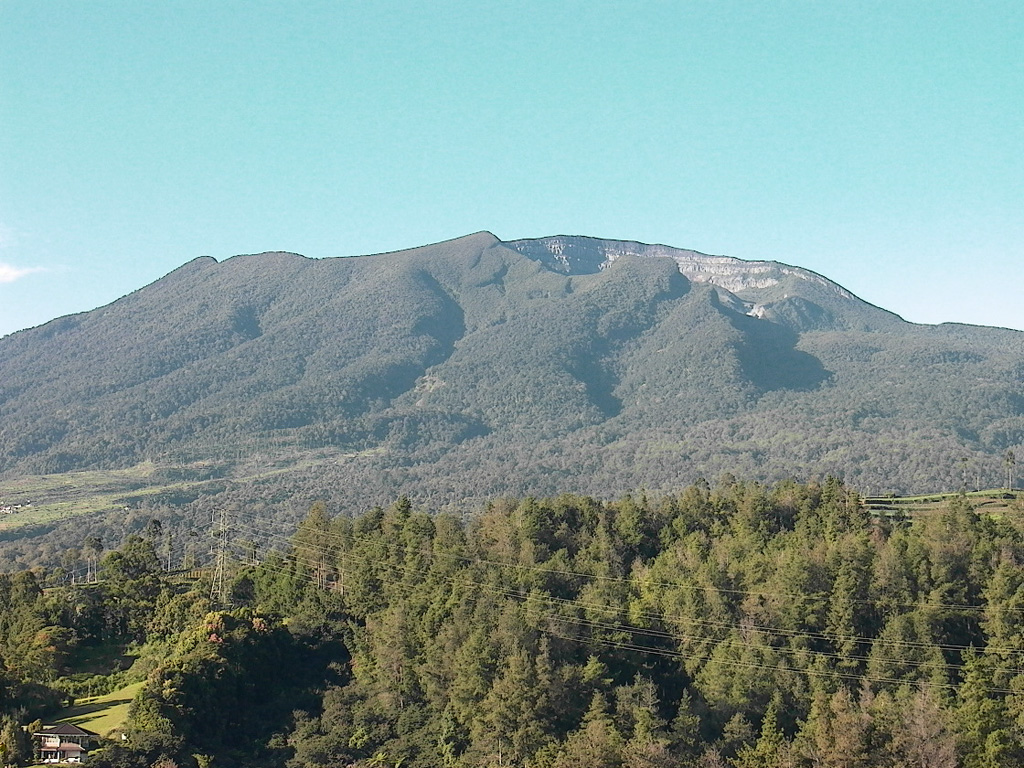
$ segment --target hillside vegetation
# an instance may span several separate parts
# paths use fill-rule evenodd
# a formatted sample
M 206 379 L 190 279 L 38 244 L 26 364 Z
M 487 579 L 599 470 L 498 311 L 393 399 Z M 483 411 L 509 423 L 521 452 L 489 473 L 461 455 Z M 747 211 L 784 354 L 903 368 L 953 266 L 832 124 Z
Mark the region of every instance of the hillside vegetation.
M 314 260 L 283 252 L 195 261 L 111 305 L 0 339 L 0 493 L 23 477 L 153 466 L 146 482 L 159 489 L 179 480 L 188 486 L 170 495 L 140 493 L 128 506 L 183 505 L 212 494 L 219 504 L 275 505 L 324 499 L 349 511 L 404 495 L 449 510 L 501 495 L 552 495 L 568 489 L 605 498 L 642 488 L 655 493 L 728 471 L 768 482 L 794 476 L 841 476 L 870 493 L 958 490 L 967 458 L 971 488 L 1002 485 L 1004 454 L 1024 444 L 1024 334 L 997 328 L 913 325 L 856 298 L 821 276 L 784 265 L 712 257 L 661 247 L 577 237 L 503 243 L 483 233 L 409 251 L 365 257 Z
M 118 738 L 92 757 L 93 766 L 277 766 L 312 768 L 335 766 L 606 768 L 762 768 L 854 765 L 1013 768 L 1024 765 L 1024 639 L 1019 618 L 1024 606 L 1024 510 L 1013 501 L 996 516 L 979 513 L 963 495 L 913 518 L 871 518 L 857 495 L 839 482 L 762 485 L 728 478 L 713 489 L 702 483 L 662 498 L 627 497 L 613 503 L 580 496 L 491 501 L 469 520 L 414 509 L 407 499 L 348 518 L 315 504 L 289 539 L 262 517 L 242 510 L 231 516 L 226 579 L 191 584 L 162 572 L 158 526 L 101 558 L 97 582 L 40 590 L 40 572 L 0 576 L 0 739 L 17 740 L 16 723 L 54 715 L 68 694 L 141 682 L 128 711 L 125 742 Z M 122 659 L 108 675 L 83 676 L 78 664 L 103 657 Z

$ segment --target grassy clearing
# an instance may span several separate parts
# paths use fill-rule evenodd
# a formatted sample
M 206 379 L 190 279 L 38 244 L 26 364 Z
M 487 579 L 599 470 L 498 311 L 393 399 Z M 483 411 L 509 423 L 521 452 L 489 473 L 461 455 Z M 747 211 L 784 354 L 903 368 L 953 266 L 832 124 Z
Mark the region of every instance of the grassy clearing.
M 103 736 L 114 734 L 123 729 L 127 721 L 129 708 L 132 700 L 144 683 L 136 682 L 108 694 L 84 699 L 72 707 L 64 711 L 57 723 L 68 723 L 90 730 Z
M 7 505 L 21 505 L 21 509 L 13 514 L 0 516 L 0 531 L 25 526 L 49 524 L 76 515 L 121 507 L 120 497 L 137 489 L 145 488 L 155 468 L 150 462 L 122 470 L 72 472 L 55 475 L 31 475 L 0 482 L 0 503 Z
M 169 469 L 147 462 L 127 469 L 74 472 L 54 475 L 31 475 L 0 482 L 0 504 L 22 506 L 16 513 L 0 516 L 0 532 L 22 527 L 46 525 L 80 515 L 123 508 L 131 504 L 131 499 L 165 492 L 169 493 L 185 491 L 203 484 L 206 480 L 168 480 L 160 477 Z
M 15 514 L 0 515 L 0 533 L 19 528 L 53 524 L 78 515 L 121 509 L 133 505 L 139 498 L 164 494 L 187 494 L 228 477 L 235 482 L 253 481 L 293 471 L 311 468 L 321 464 L 352 460 L 377 455 L 385 451 L 378 448 L 356 453 L 324 450 L 262 458 L 236 467 L 233 472 L 211 478 L 209 468 L 214 465 L 208 462 L 195 462 L 191 464 L 158 466 L 149 461 L 127 469 L 72 472 L 62 474 L 25 476 L 0 482 L 0 505 L 23 505 Z

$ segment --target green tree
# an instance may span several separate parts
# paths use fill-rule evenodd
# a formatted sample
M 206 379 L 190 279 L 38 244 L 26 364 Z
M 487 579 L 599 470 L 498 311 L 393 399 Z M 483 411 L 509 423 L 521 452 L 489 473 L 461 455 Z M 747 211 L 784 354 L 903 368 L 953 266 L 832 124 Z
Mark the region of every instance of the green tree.
M 778 716 L 782 700 L 777 696 L 772 699 L 764 713 L 759 737 L 754 744 L 742 747 L 731 764 L 735 768 L 774 768 L 791 761 L 792 757 L 789 753 L 789 745 L 778 723 Z
M 111 637 L 143 641 L 161 595 L 171 592 L 152 541 L 135 536 L 130 536 L 119 549 L 109 552 L 101 562 L 100 571 L 104 579 L 103 588 L 107 630 Z
M 607 703 L 601 693 L 596 693 L 580 727 L 569 735 L 561 752 L 554 763 L 554 768 L 621 768 L 623 740 L 607 711 Z
M 29 736 L 20 726 L 17 720 L 11 716 L 0 716 L 0 765 L 18 766 L 31 761 L 32 757 L 32 748 Z
M 1011 768 L 1021 765 L 1021 750 L 1013 733 L 1005 698 L 997 684 L 1000 674 L 999 659 L 992 654 L 969 649 L 964 656 L 964 678 L 957 692 L 956 724 L 962 748 L 965 768 L 985 768 L 992 766 Z
M 815 768 L 857 768 L 870 764 L 870 739 L 871 720 L 870 715 L 862 710 L 847 688 L 842 687 L 830 697 L 821 690 L 816 694 L 808 718 L 799 731 L 794 746 L 797 752 Z
M 292 539 L 293 552 L 298 562 L 312 574 L 316 586 L 321 589 L 326 588 L 329 579 L 335 576 L 334 566 L 337 559 L 337 546 L 331 532 L 331 522 L 324 502 L 316 502 L 311 507 Z
M 539 683 L 533 661 L 524 649 L 518 649 L 506 659 L 503 673 L 495 680 L 491 689 L 480 704 L 479 713 L 470 730 L 473 746 L 470 755 L 481 754 L 487 764 L 521 765 L 546 742 L 545 723 L 547 719 L 545 694 Z

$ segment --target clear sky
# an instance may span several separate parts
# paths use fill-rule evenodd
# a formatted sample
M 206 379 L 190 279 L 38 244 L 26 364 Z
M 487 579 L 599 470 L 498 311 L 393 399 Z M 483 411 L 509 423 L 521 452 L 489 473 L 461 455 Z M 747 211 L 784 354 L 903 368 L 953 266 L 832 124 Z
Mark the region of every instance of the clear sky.
M 0 335 L 110 302 L 198 256 L 284 250 L 320 258 L 408 248 L 486 229 L 503 239 L 578 234 L 660 243 L 749 259 L 773 259 L 819 271 L 870 301 L 917 322 L 953 321 L 1024 328 L 1024 3 L 893 0 L 732 2 L 726 0 L 461 2 L 198 0 L 0 0 Z

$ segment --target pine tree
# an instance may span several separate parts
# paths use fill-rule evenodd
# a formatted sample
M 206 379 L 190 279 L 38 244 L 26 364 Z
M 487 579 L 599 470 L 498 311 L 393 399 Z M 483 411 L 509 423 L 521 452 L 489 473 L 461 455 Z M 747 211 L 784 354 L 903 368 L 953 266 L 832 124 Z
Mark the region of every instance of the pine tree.
M 595 692 L 591 705 L 578 729 L 569 735 L 560 754 L 554 763 L 554 768 L 621 768 L 623 740 L 607 712 L 607 704 L 602 694 Z
M 790 758 L 788 744 L 778 722 L 778 715 L 782 700 L 777 696 L 771 700 L 766 710 L 762 722 L 759 739 L 755 743 L 741 748 L 735 759 L 731 763 L 734 768 L 775 768 L 786 763 Z
M 306 517 L 299 526 L 292 540 L 294 555 L 301 566 L 313 574 L 314 582 L 318 588 L 323 589 L 327 586 L 329 576 L 333 575 L 337 548 L 330 534 L 331 525 L 326 506 L 323 502 L 316 502 L 311 507 Z
M 987 768 L 994 766 L 1009 768 L 1021 765 L 1020 749 L 1012 735 L 1005 697 L 999 692 L 995 682 L 999 673 L 999 663 L 997 658 L 991 654 L 970 649 L 963 655 L 964 679 L 958 689 L 958 700 L 955 718 L 963 751 L 965 768 Z
M 546 739 L 542 712 L 545 706 L 545 696 L 539 685 L 534 664 L 525 650 L 519 649 L 506 659 L 504 672 L 495 680 L 491 689 L 479 706 L 479 714 L 471 729 L 473 744 L 471 752 L 485 754 L 491 764 L 520 765 L 543 745 Z

